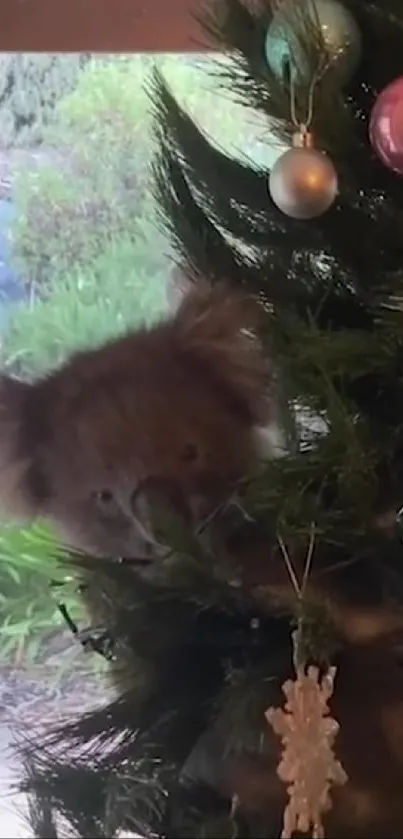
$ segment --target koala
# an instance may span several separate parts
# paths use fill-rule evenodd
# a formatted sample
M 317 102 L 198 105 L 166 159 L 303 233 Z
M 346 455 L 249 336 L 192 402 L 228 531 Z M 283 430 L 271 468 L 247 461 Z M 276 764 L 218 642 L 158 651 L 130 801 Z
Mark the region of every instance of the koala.
M 255 310 L 223 286 L 196 286 L 185 295 L 176 312 L 160 323 L 127 334 L 97 348 L 77 352 L 62 366 L 30 384 L 4 375 L 0 379 L 0 508 L 4 516 L 22 522 L 42 518 L 53 523 L 68 546 L 102 557 L 148 556 L 155 547 L 145 489 L 154 482 L 164 484 L 185 516 L 194 522 L 202 519 L 254 465 L 262 452 L 262 427 L 270 427 L 272 407 L 269 395 L 271 374 L 255 335 Z

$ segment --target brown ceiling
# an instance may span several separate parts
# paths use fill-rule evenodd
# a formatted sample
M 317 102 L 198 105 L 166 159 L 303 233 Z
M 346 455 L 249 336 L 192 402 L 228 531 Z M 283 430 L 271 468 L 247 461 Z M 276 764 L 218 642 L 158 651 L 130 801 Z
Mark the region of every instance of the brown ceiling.
M 0 51 L 97 51 L 108 52 L 153 51 L 183 51 L 201 49 L 200 43 L 203 39 L 192 17 L 191 8 L 198 0 L 0 0 Z

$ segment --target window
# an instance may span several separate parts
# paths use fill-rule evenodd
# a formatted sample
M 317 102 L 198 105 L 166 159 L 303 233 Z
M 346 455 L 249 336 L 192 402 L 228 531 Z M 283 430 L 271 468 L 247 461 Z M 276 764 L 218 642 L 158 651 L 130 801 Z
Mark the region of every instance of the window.
M 217 144 L 233 152 L 268 164 L 277 152 L 268 143 L 268 126 L 256 123 L 232 101 L 218 102 L 211 70 L 212 56 L 177 54 L 103 56 L 11 53 L 0 56 L 0 325 L 2 366 L 12 375 L 30 379 L 51 369 L 78 348 L 95 345 L 129 328 L 152 322 L 174 306 L 181 289 L 168 241 L 158 229 L 149 172 L 152 150 L 151 112 L 146 82 L 155 63 L 170 81 L 172 88 Z M 98 661 L 84 655 L 64 623 L 49 583 L 56 572 L 47 534 L 41 526 L 19 529 L 2 526 L 0 533 L 0 633 L 1 639 L 0 682 L 3 722 L 0 728 L 1 748 L 7 749 L 9 720 L 51 717 L 57 704 L 57 713 L 77 706 L 77 689 L 82 708 L 84 675 L 88 702 L 94 702 L 101 673 Z M 0 824 L 0 836 L 24 835 L 24 828 L 17 824 L 8 800 Z M 15 770 L 5 759 L 2 780 L 6 787 Z M 78 608 L 72 591 L 62 595 L 73 611 Z

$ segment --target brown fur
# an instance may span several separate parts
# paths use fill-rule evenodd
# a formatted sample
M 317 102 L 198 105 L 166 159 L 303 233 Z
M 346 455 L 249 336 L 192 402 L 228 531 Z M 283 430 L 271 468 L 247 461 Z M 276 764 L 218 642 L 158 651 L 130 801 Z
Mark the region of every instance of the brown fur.
M 152 328 L 129 334 L 97 349 L 78 353 L 60 369 L 30 385 L 3 378 L 0 393 L 0 503 L 5 513 L 18 518 L 46 517 L 54 521 L 67 541 L 76 547 L 103 555 L 134 555 L 148 550 L 153 541 L 145 500 L 138 491 L 151 477 L 171 488 L 190 516 L 201 516 L 221 499 L 233 482 L 244 476 L 256 457 L 253 427 L 270 420 L 270 407 L 266 397 L 267 371 L 257 340 L 246 330 L 254 327 L 254 312 L 247 304 L 223 287 L 209 288 L 195 288 L 185 297 L 174 316 Z

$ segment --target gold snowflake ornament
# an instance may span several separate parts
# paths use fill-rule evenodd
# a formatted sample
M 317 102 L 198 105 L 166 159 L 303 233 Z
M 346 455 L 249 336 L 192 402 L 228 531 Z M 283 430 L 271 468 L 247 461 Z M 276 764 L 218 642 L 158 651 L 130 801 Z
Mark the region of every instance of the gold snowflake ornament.
M 281 737 L 283 746 L 282 756 L 277 771 L 280 778 L 287 786 L 289 800 L 284 813 L 282 839 L 290 839 L 295 832 L 306 833 L 312 831 L 311 836 L 320 839 L 324 836 L 322 815 L 331 808 L 330 789 L 332 784 L 343 785 L 347 780 L 347 776 L 333 752 L 333 744 L 339 728 L 338 724 L 329 714 L 329 700 L 332 694 L 336 668 L 330 668 L 320 680 L 318 667 L 310 666 L 306 672 L 299 668 L 296 679 L 284 682 L 283 689 L 286 699 L 285 709 L 271 708 L 266 711 L 265 716 L 275 733 Z

